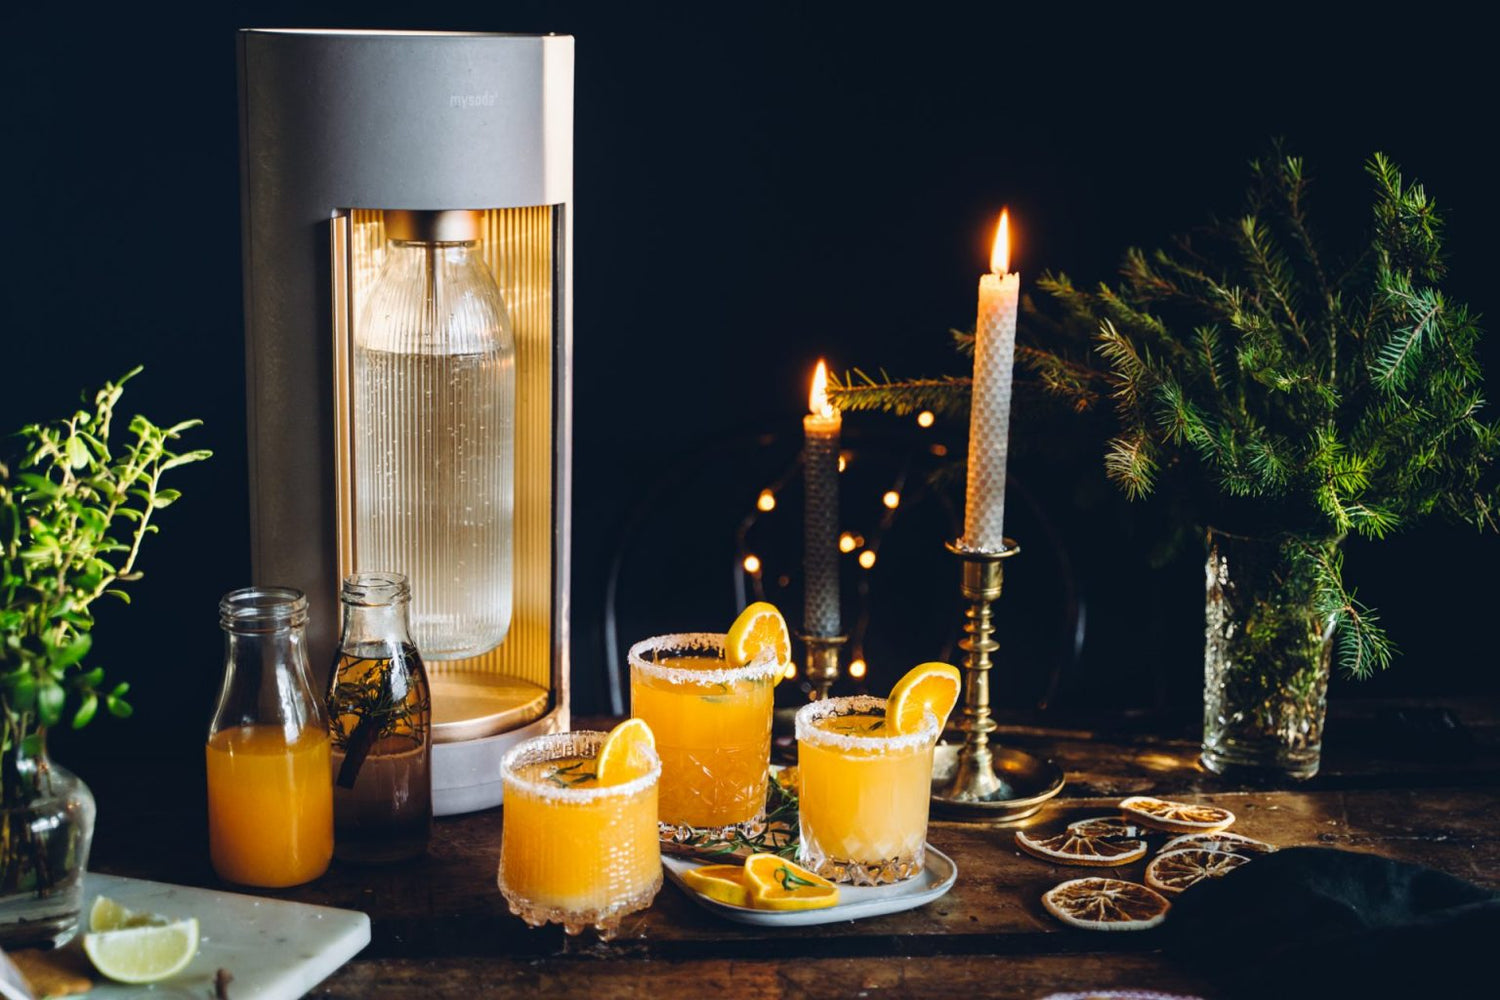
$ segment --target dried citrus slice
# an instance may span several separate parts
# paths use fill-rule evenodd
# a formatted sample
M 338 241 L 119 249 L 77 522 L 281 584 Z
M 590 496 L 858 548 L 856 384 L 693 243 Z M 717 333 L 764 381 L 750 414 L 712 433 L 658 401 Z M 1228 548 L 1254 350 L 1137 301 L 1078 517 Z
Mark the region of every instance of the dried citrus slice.
M 893 687 L 886 703 L 886 719 L 889 730 L 899 735 L 921 732 L 925 712 L 930 711 L 937 717 L 940 733 L 957 702 L 961 688 L 961 674 L 955 666 L 941 662 L 926 662 L 912 668 Z
M 1250 861 L 1249 857 L 1238 854 L 1190 848 L 1161 852 L 1149 863 L 1145 871 L 1145 878 L 1148 885 L 1162 892 L 1178 893 L 1207 878 L 1217 878 Z
M 1183 803 L 1146 796 L 1132 796 L 1122 801 L 1119 807 L 1128 819 L 1134 819 L 1151 828 L 1178 833 L 1208 833 L 1217 832 L 1231 825 L 1235 819 L 1234 814 L 1226 809 L 1202 804 Z
M 719 864 L 702 866 L 684 871 L 682 875 L 683 882 L 701 894 L 718 901 L 731 905 L 745 907 L 750 905 L 749 890 L 745 877 L 744 868 L 740 865 Z
M 1156 926 L 1164 919 L 1171 905 L 1166 898 L 1154 890 L 1136 883 L 1107 878 L 1089 877 L 1063 882 L 1043 895 L 1042 902 L 1046 909 L 1060 921 L 1078 928 L 1103 931 L 1142 930 Z
M 757 661 L 764 656 L 772 656 L 777 664 L 791 663 L 791 644 L 789 630 L 783 617 L 776 607 L 766 602 L 753 602 L 742 611 L 731 626 L 726 636 L 725 647 L 725 658 L 732 666 L 744 666 Z M 777 672 L 774 682 L 779 684 L 783 673 Z
M 651 770 L 652 754 L 647 752 L 655 749 L 654 733 L 643 719 L 630 718 L 613 728 L 607 736 L 597 755 L 596 770 L 598 784 L 602 786 L 621 784 L 645 775 Z
M 1185 834 L 1168 841 L 1161 847 L 1161 853 L 1181 849 L 1195 848 L 1200 850 L 1224 852 L 1250 856 L 1274 853 L 1279 848 L 1268 843 L 1227 831 L 1210 833 L 1197 833 Z
M 760 909 L 785 910 L 800 910 L 821 908 L 836 905 L 840 894 L 836 885 L 811 871 L 774 854 L 752 854 L 744 863 L 744 874 L 750 897 L 750 906 Z
M 1106 816 L 1080 820 L 1069 823 L 1066 828 L 1070 832 L 1089 837 L 1107 839 L 1136 839 L 1144 835 L 1144 828 L 1138 824 L 1131 823 L 1117 816 Z
M 1144 840 L 1116 840 L 1090 836 L 1071 830 L 1046 838 L 1033 838 L 1027 831 L 1018 830 L 1015 835 L 1016 844 L 1028 853 L 1040 858 L 1062 864 L 1099 867 L 1124 865 L 1140 859 L 1145 855 L 1148 846 Z

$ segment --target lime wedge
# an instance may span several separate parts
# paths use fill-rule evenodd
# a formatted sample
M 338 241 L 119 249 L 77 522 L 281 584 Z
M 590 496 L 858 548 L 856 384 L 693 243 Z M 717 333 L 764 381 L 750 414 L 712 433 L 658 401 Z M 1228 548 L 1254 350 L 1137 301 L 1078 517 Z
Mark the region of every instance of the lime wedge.
M 187 966 L 198 951 L 199 927 L 197 919 L 186 919 L 158 926 L 144 926 L 87 934 L 83 941 L 84 950 L 95 967 L 102 975 L 119 982 L 134 984 L 154 983 L 174 975 Z
M 162 926 L 173 922 L 171 918 L 150 912 L 130 910 L 117 901 L 101 895 L 96 898 L 90 912 L 89 921 L 89 930 L 93 932 L 103 932 L 145 926 Z

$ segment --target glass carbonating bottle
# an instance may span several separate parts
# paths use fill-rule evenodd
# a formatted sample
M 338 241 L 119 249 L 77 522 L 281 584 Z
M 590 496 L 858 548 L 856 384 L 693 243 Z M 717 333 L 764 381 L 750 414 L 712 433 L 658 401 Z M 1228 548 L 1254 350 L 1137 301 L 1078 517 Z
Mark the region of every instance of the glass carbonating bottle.
M 431 730 L 430 690 L 425 668 L 408 631 L 410 592 L 406 577 L 395 573 L 357 573 L 344 580 L 341 593 L 344 622 L 328 699 L 332 752 L 335 854 L 341 860 L 363 863 L 384 863 L 418 856 L 427 849 L 432 816 L 430 766 Z
M 330 787 L 330 739 L 320 700 L 314 696 L 304 649 L 309 604 L 303 592 L 288 588 L 266 587 L 235 590 L 220 602 L 220 622 L 226 637 L 223 683 L 206 745 L 211 864 L 222 879 L 244 885 L 276 888 L 302 884 L 323 875 L 331 860 L 333 845 L 332 799 Z
M 411 618 L 415 643 L 430 660 L 459 659 L 485 653 L 504 640 L 512 615 L 512 529 L 514 509 L 515 349 L 508 309 L 479 248 L 483 213 L 466 211 L 385 211 L 383 220 L 388 241 L 385 262 L 369 293 L 354 335 L 355 566 L 359 569 L 395 569 L 409 577 L 413 595 Z

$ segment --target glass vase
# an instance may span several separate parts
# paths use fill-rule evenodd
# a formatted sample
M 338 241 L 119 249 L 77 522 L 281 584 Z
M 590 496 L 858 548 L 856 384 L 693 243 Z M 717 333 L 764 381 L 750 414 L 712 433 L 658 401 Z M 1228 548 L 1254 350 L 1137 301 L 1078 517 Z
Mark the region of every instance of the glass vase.
M 1319 770 L 1334 626 L 1332 616 L 1317 612 L 1314 561 L 1307 557 L 1307 541 L 1289 536 L 1242 536 L 1210 528 L 1207 534 L 1203 766 L 1218 774 L 1249 779 L 1310 778 Z M 1339 544 L 1338 538 L 1315 542 L 1331 553 Z
M 0 947 L 9 950 L 25 947 L 55 947 L 68 941 L 77 933 L 81 912 L 83 880 L 95 825 L 95 801 L 88 787 L 71 772 L 49 760 L 44 733 L 34 733 L 3 753 L 3 794 L 0 798 Z

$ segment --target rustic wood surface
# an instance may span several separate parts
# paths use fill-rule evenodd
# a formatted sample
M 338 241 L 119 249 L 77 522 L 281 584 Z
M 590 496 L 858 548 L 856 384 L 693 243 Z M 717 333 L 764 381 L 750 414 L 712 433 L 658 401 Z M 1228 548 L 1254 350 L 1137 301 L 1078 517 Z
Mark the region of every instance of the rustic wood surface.
M 900 997 L 943 994 L 1035 998 L 1056 990 L 1135 986 L 1213 997 L 1213 987 L 1163 955 L 1151 934 L 1098 934 L 1067 929 L 1045 914 L 1038 899 L 1054 883 L 1089 872 L 1043 862 L 1014 847 L 1014 826 L 934 820 L 928 839 L 956 861 L 960 879 L 948 894 L 923 908 L 877 918 L 787 930 L 733 924 L 704 912 L 669 882 L 648 911 L 627 920 L 618 940 L 569 939 L 556 928 L 531 930 L 508 912 L 495 884 L 502 814 L 492 811 L 437 821 L 430 855 L 416 863 L 388 868 L 335 867 L 319 882 L 273 896 L 367 911 L 374 925 L 372 945 L 314 992 L 323 997 L 573 996 Z M 1490 701 L 1417 703 L 1356 703 L 1334 708 L 1323 774 L 1296 787 L 1249 788 L 1232 785 L 1198 769 L 1193 738 L 1152 735 L 1173 730 L 1148 718 L 1043 727 L 1010 721 L 999 733 L 1005 742 L 1051 756 L 1066 767 L 1069 785 L 1029 826 L 1050 830 L 1071 819 L 1111 813 L 1123 795 L 1147 793 L 1219 804 L 1237 813 L 1234 831 L 1284 846 L 1319 843 L 1431 866 L 1500 889 L 1500 832 L 1495 821 L 1500 774 L 1500 705 Z M 159 817 L 137 805 L 122 816 L 105 793 L 94 867 L 110 873 L 220 887 L 209 866 L 202 813 L 183 821 L 184 803 L 163 804 Z M 1464 723 L 1458 738 L 1431 713 L 1442 708 Z M 1100 873 L 1139 881 L 1144 862 Z

